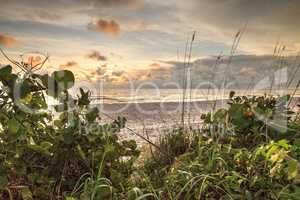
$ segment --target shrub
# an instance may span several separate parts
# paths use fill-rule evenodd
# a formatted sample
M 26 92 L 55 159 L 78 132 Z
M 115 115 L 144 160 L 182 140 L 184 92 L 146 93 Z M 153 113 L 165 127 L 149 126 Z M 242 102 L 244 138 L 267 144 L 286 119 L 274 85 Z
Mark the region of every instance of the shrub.
M 236 138 L 236 144 L 241 143 L 238 145 L 252 147 L 264 142 L 271 140 L 287 139 L 291 140 L 299 137 L 299 123 L 296 122 L 296 114 L 292 111 L 288 105 L 291 99 L 289 95 L 276 98 L 272 96 L 261 96 L 245 97 L 247 96 L 239 97 L 240 96 L 235 97 L 232 91 L 228 104 L 229 104 L 228 108 L 222 108 L 213 113 L 202 114 L 202 119 L 204 120 L 203 131 L 206 135 L 216 136 L 219 138 L 223 136 L 233 135 L 240 136 Z
M 285 139 L 274 143 L 273 141 L 266 145 L 262 145 L 252 151 L 245 148 L 235 148 L 228 144 L 223 144 L 215 143 L 212 139 L 203 139 L 194 153 L 185 154 L 179 157 L 177 164 L 172 167 L 165 181 L 167 190 L 166 194 L 171 195 L 170 199 L 179 199 L 183 198 L 188 199 L 285 199 L 286 196 L 292 197 L 300 188 L 297 184 L 299 180 L 298 171 L 298 167 L 299 163 L 296 159 L 291 157 L 291 151 L 292 147 Z
M 298 114 L 290 111 L 287 105 L 290 99 L 288 96 L 278 98 L 265 96 L 261 97 L 235 97 L 232 92 L 228 107 L 220 109 L 213 113 L 208 113 L 202 116 L 204 122 L 201 130 L 176 130 L 164 136 L 159 142 L 159 146 L 170 154 L 170 160 L 156 155 L 163 155 L 156 151 L 153 156 L 145 162 L 145 170 L 150 182 L 150 186 L 156 188 L 151 190 L 161 199 L 298 199 L 300 189 L 299 180 L 299 150 L 300 144 Z M 276 126 L 275 122 L 284 122 L 287 127 Z
M 110 124 L 99 124 L 99 112 L 97 108 L 91 108 L 89 98 L 90 93 L 80 89 L 80 95 L 74 99 L 67 90 L 74 85 L 74 77 L 72 72 L 64 70 L 55 72 L 51 75 L 27 74 L 22 75 L 14 74 L 11 66 L 6 66 L 0 69 L 0 80 L 1 84 L 0 95 L 0 117 L 1 121 L 0 138 L 0 190 L 4 199 L 10 195 L 16 199 L 28 197 L 43 199 L 60 199 L 66 194 L 71 192 L 80 177 L 88 172 L 93 178 L 99 170 L 101 161 L 101 177 L 110 179 L 115 190 L 120 190 L 127 187 L 130 176 L 133 170 L 133 163 L 139 154 L 136 143 L 132 141 L 120 141 L 117 134 L 124 125 L 127 119 L 120 117 Z M 56 115 L 47 112 L 46 96 L 51 96 L 60 103 L 55 107 Z M 25 109 L 24 105 L 31 109 L 37 109 L 41 112 L 31 113 Z M 21 88 L 19 98 L 15 96 L 17 88 Z

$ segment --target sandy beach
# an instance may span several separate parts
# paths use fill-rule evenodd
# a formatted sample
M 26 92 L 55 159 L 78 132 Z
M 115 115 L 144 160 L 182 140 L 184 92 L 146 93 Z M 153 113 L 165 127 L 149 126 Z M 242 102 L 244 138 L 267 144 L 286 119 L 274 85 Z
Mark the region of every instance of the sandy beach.
M 121 138 L 128 139 L 135 139 L 140 147 L 146 143 L 142 139 L 132 133 L 129 129 L 130 129 L 137 133 L 149 138 L 151 141 L 155 142 L 159 136 L 172 127 L 179 127 L 181 124 L 181 120 L 182 102 L 149 102 L 147 103 L 135 103 L 125 104 L 127 103 L 98 104 L 97 106 L 101 112 L 101 118 L 103 122 L 109 122 L 115 119 L 119 116 L 126 117 L 127 121 L 126 127 L 130 128 L 128 129 L 124 128 L 120 134 Z M 212 110 L 215 104 L 216 108 L 227 107 L 227 100 L 218 100 L 216 101 L 204 101 L 186 102 L 185 107 L 185 122 L 187 123 L 190 115 L 190 121 L 193 127 L 199 127 L 201 124 L 201 114 L 206 113 Z M 298 98 L 294 98 L 290 105 L 292 107 L 296 107 L 295 103 Z M 188 110 L 190 110 L 190 114 L 189 114 Z
M 102 114 L 101 118 L 103 122 L 107 122 L 111 121 L 119 116 L 126 117 L 127 121 L 126 126 L 136 132 L 144 136 L 149 138 L 151 141 L 155 141 L 158 137 L 171 127 L 177 127 L 181 125 L 181 120 L 182 102 L 166 102 L 162 103 L 158 102 L 152 102 L 150 103 L 133 103 L 129 104 L 121 103 L 105 104 L 101 104 L 97 105 Z M 201 120 L 201 114 L 207 112 L 213 108 L 215 101 L 196 101 L 189 103 L 187 102 L 185 105 L 185 121 L 187 122 L 190 115 L 190 120 L 191 124 L 195 127 L 200 126 Z M 121 138 L 132 139 L 136 140 L 139 146 L 145 144 L 143 140 L 135 135 L 129 130 L 125 128 L 121 133 Z M 218 108 L 226 106 L 226 100 L 217 100 L 216 103 L 216 108 Z M 190 110 L 190 114 L 189 115 L 187 111 Z

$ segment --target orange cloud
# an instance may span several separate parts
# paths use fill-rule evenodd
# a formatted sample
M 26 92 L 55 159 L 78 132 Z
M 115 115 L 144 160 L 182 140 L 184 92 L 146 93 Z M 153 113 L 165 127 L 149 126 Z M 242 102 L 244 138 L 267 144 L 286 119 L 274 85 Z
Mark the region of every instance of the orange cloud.
M 122 71 L 113 71 L 112 74 L 112 76 L 119 77 L 120 77 L 126 72 Z
M 31 66 L 35 66 L 41 64 L 42 60 L 40 56 L 29 56 L 27 62 L 25 62 Z
M 18 44 L 17 40 L 11 36 L 2 34 L 0 34 L 0 45 L 4 45 L 2 46 L 9 48 L 14 46 Z
M 97 51 L 92 51 L 91 53 L 87 55 L 88 58 L 93 59 L 99 61 L 106 61 L 107 59 L 107 57 L 106 57 L 99 52 Z
M 156 63 L 152 63 L 151 65 L 148 65 L 152 68 L 160 68 L 161 67 L 160 64 Z
M 88 29 L 95 30 L 99 32 L 104 33 L 115 36 L 119 35 L 121 31 L 120 25 L 115 21 L 113 20 L 110 21 L 106 20 L 100 19 L 95 23 L 91 23 L 88 25 Z
M 63 64 L 62 63 L 59 67 L 63 69 L 72 67 L 77 66 L 78 66 L 78 63 L 74 61 L 68 61 L 67 63 Z

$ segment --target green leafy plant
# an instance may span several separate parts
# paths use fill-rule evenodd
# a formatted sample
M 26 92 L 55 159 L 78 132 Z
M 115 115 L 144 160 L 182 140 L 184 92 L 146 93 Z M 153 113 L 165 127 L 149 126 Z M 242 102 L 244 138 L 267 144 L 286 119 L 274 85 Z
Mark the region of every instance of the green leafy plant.
M 74 85 L 74 76 L 72 72 L 66 70 L 53 72 L 51 76 L 31 73 L 22 75 L 14 74 L 11 66 L 6 66 L 0 69 L 0 110 L 1 127 L 0 132 L 0 190 L 4 198 L 11 196 L 16 199 L 21 198 L 26 193 L 27 198 L 55 199 L 66 195 L 74 188 L 77 181 L 85 173 L 93 174 L 101 169 L 98 164 L 102 161 L 101 170 L 101 180 L 99 176 L 94 182 L 89 181 L 88 185 L 98 185 L 105 180 L 111 180 L 111 187 L 117 190 L 128 186 L 128 180 L 133 170 L 133 163 L 139 154 L 136 143 L 132 141 L 120 141 L 117 134 L 124 126 L 127 119 L 120 117 L 108 124 L 100 123 L 99 110 L 89 105 L 89 93 L 80 88 L 80 94 L 75 98 L 68 93 L 68 89 Z M 48 109 L 47 95 L 54 97 L 59 103 L 56 107 L 56 114 L 51 113 Z M 17 94 L 21 91 L 21 95 Z

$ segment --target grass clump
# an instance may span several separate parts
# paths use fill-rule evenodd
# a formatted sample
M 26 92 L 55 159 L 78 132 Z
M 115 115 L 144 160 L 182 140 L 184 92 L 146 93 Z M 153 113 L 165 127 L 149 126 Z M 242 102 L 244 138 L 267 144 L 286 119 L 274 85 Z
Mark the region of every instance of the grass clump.
M 156 192 L 161 195 L 159 199 L 299 199 L 300 186 L 299 165 L 299 148 L 300 134 L 298 114 L 292 111 L 286 106 L 290 100 L 289 96 L 276 98 L 271 96 L 253 97 L 235 97 L 231 94 L 228 108 L 222 108 L 213 113 L 208 113 L 202 116 L 204 122 L 201 130 L 184 132 L 183 130 L 176 130 L 171 134 L 167 134 L 161 141 L 159 146 L 167 148 L 172 161 L 167 164 L 167 160 L 153 156 L 148 162 L 152 168 L 146 170 L 148 176 L 152 177 L 152 186 L 157 187 Z M 179 152 L 175 141 L 180 141 L 180 146 L 186 148 L 180 148 Z M 285 127 L 281 125 L 285 123 Z

